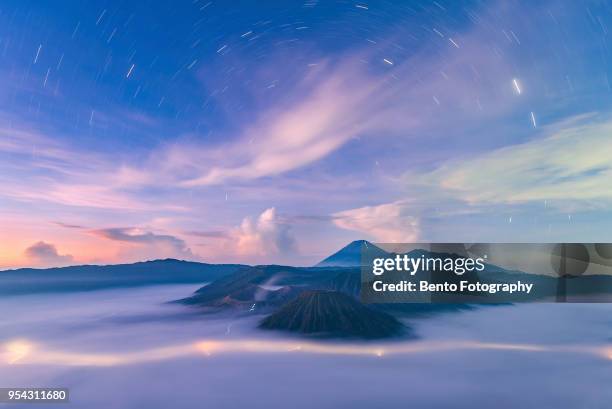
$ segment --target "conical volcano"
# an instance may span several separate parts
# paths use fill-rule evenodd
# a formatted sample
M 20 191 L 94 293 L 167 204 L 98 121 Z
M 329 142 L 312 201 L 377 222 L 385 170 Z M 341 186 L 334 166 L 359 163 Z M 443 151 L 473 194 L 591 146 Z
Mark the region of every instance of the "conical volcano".
M 385 313 L 368 308 L 352 297 L 339 292 L 331 291 L 315 290 L 317 291 L 306 291 L 280 309 L 263 320 L 260 324 L 260 328 L 282 330 L 324 337 L 348 337 L 372 339 L 389 337 L 400 334 L 406 328 L 395 318 Z
M 371 243 L 365 240 L 357 240 L 350 243 L 341 249 L 315 265 L 315 267 L 361 267 L 361 255 L 362 249 L 367 249 L 372 257 L 384 257 L 388 255 L 388 253 Z

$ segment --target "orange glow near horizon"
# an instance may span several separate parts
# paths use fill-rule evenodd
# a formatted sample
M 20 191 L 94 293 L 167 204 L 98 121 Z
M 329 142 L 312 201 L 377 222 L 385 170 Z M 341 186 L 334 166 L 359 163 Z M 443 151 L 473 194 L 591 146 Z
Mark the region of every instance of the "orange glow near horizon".
M 30 342 L 21 340 L 16 340 L 10 342 L 5 345 L 5 351 L 3 355 L 6 357 L 6 363 L 11 364 L 17 363 L 28 356 L 32 350 L 32 345 Z
M 60 266 L 53 263 L 46 263 L 41 260 L 36 260 L 29 258 L 26 254 L 26 249 L 38 242 L 43 242 L 52 244 L 57 248 L 59 255 L 71 255 L 73 260 L 59 265 L 100 264 L 112 264 L 121 262 L 122 258 L 120 255 L 122 246 L 118 244 L 105 242 L 101 240 L 93 238 L 83 237 L 84 235 L 78 237 L 44 235 L 40 240 L 31 240 L 32 236 L 20 235 L 19 231 L 13 232 L 5 232 L 7 238 L 0 239 L 0 269 L 23 268 L 23 267 L 44 268 Z
M 39 224 L 35 221 L 12 220 L 12 221 L 0 219 L 3 229 L 0 233 L 0 270 L 18 268 L 44 268 L 68 265 L 97 264 L 112 264 L 136 262 L 149 258 L 140 256 L 138 244 L 107 240 L 92 234 L 86 229 L 72 229 L 54 225 L 49 222 L 43 222 Z M 71 259 L 64 262 L 56 263 L 29 257 L 26 253 L 27 248 L 39 242 L 43 242 L 54 246 L 59 256 L 71 256 Z
M 20 365 L 25 364 L 36 365 L 85 366 L 116 366 L 158 361 L 188 356 L 211 356 L 219 354 L 241 353 L 264 354 L 282 354 L 293 353 L 330 355 L 368 356 L 382 358 L 391 355 L 422 354 L 447 351 L 511 351 L 535 353 L 562 353 L 583 354 L 601 357 L 612 361 L 612 346 L 597 347 L 559 346 L 549 346 L 532 344 L 489 343 L 474 341 L 454 341 L 434 342 L 420 341 L 384 344 L 329 343 L 306 341 L 255 339 L 233 340 L 207 339 L 185 344 L 136 351 L 116 353 L 85 353 L 61 351 L 47 348 L 43 345 L 26 340 L 16 340 L 0 345 L 0 365 Z

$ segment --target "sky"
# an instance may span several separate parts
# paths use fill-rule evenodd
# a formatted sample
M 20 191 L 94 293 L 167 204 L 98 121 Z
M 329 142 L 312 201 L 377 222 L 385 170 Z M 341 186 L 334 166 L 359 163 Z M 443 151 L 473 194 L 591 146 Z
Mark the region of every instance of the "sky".
M 0 268 L 59 266 L 73 264 L 108 264 L 170 257 L 200 261 L 311 265 L 355 239 L 388 242 L 609 242 L 612 229 L 612 128 L 611 53 L 612 2 L 602 1 L 300 1 L 141 1 L 43 2 L 6 0 L 0 7 Z

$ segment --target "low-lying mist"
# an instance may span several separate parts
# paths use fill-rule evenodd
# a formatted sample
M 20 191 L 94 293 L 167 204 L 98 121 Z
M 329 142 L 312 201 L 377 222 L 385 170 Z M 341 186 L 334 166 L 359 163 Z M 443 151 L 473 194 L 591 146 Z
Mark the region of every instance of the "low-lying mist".
M 452 408 L 505 407 L 604 408 L 612 399 L 612 389 L 608 387 L 612 372 L 612 306 L 605 304 L 529 304 L 478 309 L 411 320 L 419 339 L 381 342 L 361 342 L 317 341 L 258 330 L 255 326 L 262 317 L 257 310 L 242 316 L 203 314 L 194 308 L 166 302 L 189 295 L 199 285 L 172 285 L 75 293 L 5 297 L 0 300 L 0 387 L 70 387 L 71 403 L 65 407 L 108 408 L 274 408 L 403 407 Z

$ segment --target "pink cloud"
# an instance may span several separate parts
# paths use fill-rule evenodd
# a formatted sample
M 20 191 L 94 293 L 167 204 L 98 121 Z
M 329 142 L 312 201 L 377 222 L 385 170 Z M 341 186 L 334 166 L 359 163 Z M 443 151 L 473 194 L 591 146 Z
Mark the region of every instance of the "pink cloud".
M 68 254 L 60 255 L 54 244 L 47 243 L 43 241 L 36 242 L 25 250 L 24 254 L 28 261 L 37 265 L 41 265 L 45 267 L 56 266 L 61 266 L 69 264 L 73 261 L 73 256 Z
M 285 260 L 293 260 L 297 253 L 297 244 L 292 232 L 292 226 L 278 215 L 274 207 L 265 210 L 256 217 L 247 216 L 243 218 L 241 223 L 237 226 L 232 228 L 207 232 L 192 231 L 187 234 L 207 241 L 202 246 L 202 256 L 206 259 L 217 259 L 222 256 L 221 261 L 226 262 L 230 260 L 247 263 L 268 263 L 272 260 L 280 261 Z
M 417 241 L 419 236 L 419 222 L 417 218 L 408 214 L 406 204 L 401 202 L 396 202 L 373 206 L 369 206 L 342 211 L 333 214 L 335 225 L 340 228 L 359 232 L 373 238 L 377 241 L 383 243 L 400 243 L 404 242 L 409 243 Z
M 234 243 L 236 253 L 240 256 L 269 256 L 289 253 L 295 250 L 295 241 L 290 233 L 289 226 L 279 220 L 277 216 L 275 208 L 269 208 L 260 214 L 256 220 L 246 217 L 238 228 L 232 230 L 230 234 L 230 238 Z

